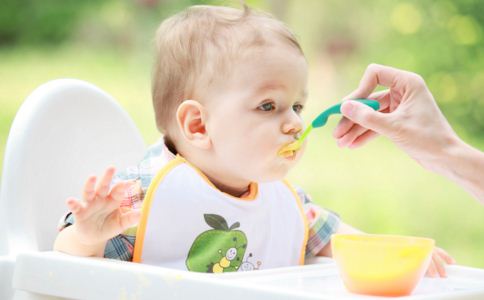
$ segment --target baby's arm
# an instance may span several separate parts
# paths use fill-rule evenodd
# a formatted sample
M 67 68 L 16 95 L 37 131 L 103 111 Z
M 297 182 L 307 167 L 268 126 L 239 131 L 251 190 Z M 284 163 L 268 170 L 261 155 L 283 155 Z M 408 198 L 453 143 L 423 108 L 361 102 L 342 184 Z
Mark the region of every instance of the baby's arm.
M 338 228 L 334 233 L 341 234 L 358 234 L 363 233 L 363 232 L 343 222 L 340 222 Z M 321 250 L 317 255 L 317 256 L 321 256 L 332 257 L 331 245 L 331 241 L 329 241 Z
M 140 214 L 139 210 L 122 211 L 120 207 L 121 202 L 130 183 L 126 181 L 117 183 L 110 190 L 109 186 L 115 171 L 113 167 L 107 169 L 103 176 L 96 186 L 96 177 L 92 176 L 87 180 L 84 188 L 83 197 L 81 201 L 74 198 L 68 198 L 66 202 L 75 219 L 74 224 L 62 230 L 58 235 L 54 244 L 54 250 L 78 256 L 90 256 L 103 257 L 105 245 L 108 240 L 114 237 L 135 224 L 139 221 Z

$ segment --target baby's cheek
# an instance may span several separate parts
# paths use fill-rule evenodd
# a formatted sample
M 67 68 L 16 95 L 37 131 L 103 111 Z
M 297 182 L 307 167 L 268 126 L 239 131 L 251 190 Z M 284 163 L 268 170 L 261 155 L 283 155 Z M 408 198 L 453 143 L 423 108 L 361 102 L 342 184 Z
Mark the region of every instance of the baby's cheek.
M 253 164 L 257 157 L 257 152 L 252 150 L 250 146 L 241 146 L 235 147 L 227 148 L 223 155 L 224 159 L 223 160 L 225 164 L 226 164 L 236 172 L 246 172 L 248 169 L 253 168 Z

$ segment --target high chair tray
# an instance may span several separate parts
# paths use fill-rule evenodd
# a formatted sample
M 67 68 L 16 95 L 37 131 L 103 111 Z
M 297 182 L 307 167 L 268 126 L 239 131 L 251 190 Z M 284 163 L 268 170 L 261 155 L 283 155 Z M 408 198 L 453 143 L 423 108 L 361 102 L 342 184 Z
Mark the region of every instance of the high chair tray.
M 304 295 L 318 296 L 322 299 L 395 299 L 395 297 L 375 297 L 353 294 L 346 290 L 340 277 L 335 262 L 327 263 L 259 271 L 249 273 L 240 272 L 223 275 L 227 279 L 231 278 L 249 283 L 263 286 L 280 291 L 297 291 Z M 461 266 L 453 265 L 447 267 L 448 278 L 423 278 L 411 295 L 406 297 L 397 297 L 400 299 L 484 299 L 484 270 Z
M 29 293 L 30 299 L 45 299 L 45 295 L 60 297 L 82 299 L 219 299 L 223 300 L 272 299 L 396 299 L 392 298 L 363 296 L 350 293 L 344 288 L 335 265 L 330 259 L 317 264 L 268 270 L 222 274 L 203 274 L 132 263 L 101 259 L 75 257 L 54 252 L 34 252 L 22 254 L 17 257 L 13 281 L 14 289 Z M 447 268 L 449 278 L 424 278 L 411 296 L 397 298 L 404 299 L 484 299 L 484 270 L 459 266 L 451 266 Z

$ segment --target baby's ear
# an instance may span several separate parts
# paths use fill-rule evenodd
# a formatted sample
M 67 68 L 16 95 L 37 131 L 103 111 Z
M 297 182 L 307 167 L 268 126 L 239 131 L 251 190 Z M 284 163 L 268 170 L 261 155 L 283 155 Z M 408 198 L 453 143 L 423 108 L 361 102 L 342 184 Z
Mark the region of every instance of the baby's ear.
M 208 149 L 211 145 L 211 141 L 207 133 L 206 128 L 206 120 L 205 109 L 202 104 L 197 101 L 193 100 L 184 100 L 178 107 L 176 113 L 176 117 L 177 123 L 183 138 L 188 142 L 194 146 L 203 149 Z

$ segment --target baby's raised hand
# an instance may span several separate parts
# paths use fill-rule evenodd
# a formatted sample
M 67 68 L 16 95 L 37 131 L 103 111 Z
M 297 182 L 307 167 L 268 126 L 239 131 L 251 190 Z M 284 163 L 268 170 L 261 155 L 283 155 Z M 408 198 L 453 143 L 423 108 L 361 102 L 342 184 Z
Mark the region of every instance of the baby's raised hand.
M 134 225 L 139 221 L 140 211 L 132 209 L 127 211 L 120 208 L 120 204 L 125 197 L 127 189 L 131 186 L 129 181 L 119 182 L 110 189 L 110 183 L 115 172 L 115 167 L 110 167 L 105 172 L 102 178 L 96 183 L 97 179 L 96 176 L 89 177 L 85 184 L 83 195 L 83 199 L 81 201 L 75 198 L 68 198 L 66 202 L 75 219 L 72 229 L 76 231 L 80 243 L 87 245 L 94 245 L 104 243 L 111 238 L 121 233 L 128 228 Z
M 441 248 L 435 247 L 432 254 L 432 260 L 426 273 L 426 276 L 431 277 L 447 277 L 445 267 L 446 264 L 454 264 L 455 260 L 445 251 Z

